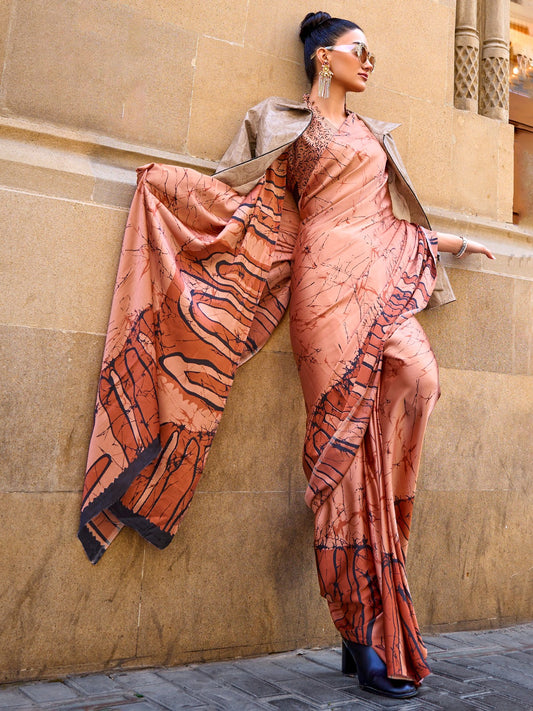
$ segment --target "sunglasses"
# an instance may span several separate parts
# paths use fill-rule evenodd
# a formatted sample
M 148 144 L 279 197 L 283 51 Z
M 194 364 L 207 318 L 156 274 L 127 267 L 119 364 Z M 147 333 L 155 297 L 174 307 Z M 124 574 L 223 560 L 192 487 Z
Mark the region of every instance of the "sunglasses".
M 332 51 L 340 51 L 346 53 L 351 53 L 359 59 L 362 64 L 370 63 L 372 65 L 370 72 L 374 70 L 376 61 L 374 53 L 369 52 L 368 48 L 363 42 L 357 42 L 347 45 L 326 46 L 324 49 Z

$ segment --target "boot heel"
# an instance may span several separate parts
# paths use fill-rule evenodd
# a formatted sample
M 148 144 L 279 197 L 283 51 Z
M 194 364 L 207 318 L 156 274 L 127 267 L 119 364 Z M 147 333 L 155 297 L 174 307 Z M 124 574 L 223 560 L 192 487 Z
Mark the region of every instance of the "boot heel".
M 350 675 L 357 674 L 360 688 L 370 692 L 397 699 L 406 699 L 415 696 L 417 692 L 416 684 L 412 681 L 407 679 L 388 678 L 386 665 L 371 646 L 351 642 L 343 639 L 342 652 L 342 673 Z
M 357 675 L 357 666 L 355 661 L 343 639 L 342 644 L 342 656 L 341 669 L 343 674 L 353 676 Z

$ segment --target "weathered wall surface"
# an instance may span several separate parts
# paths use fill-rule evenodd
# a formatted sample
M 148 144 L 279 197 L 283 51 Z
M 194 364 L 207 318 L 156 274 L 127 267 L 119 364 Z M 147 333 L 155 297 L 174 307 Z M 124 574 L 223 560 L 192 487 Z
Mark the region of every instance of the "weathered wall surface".
M 209 171 L 225 149 L 246 108 L 272 93 L 298 99 L 305 90 L 296 26 L 311 6 L 306 2 L 231 0 L 6 0 L 0 9 L 0 209 L 2 216 L 1 362 L 3 384 L 0 525 L 1 680 L 54 676 L 66 672 L 223 658 L 333 643 L 337 638 L 317 585 L 313 559 L 311 515 L 302 502 L 305 483 L 300 463 L 304 423 L 303 405 L 285 321 L 262 353 L 240 369 L 200 488 L 177 539 L 162 553 L 125 530 L 95 568 L 88 563 L 76 538 L 81 488 L 99 367 L 121 239 L 138 165 L 152 161 L 173 162 Z M 360 1 L 322 2 L 322 9 L 356 19 L 364 28 L 380 62 L 367 92 L 350 103 L 360 113 L 403 123 L 396 132 L 407 166 L 436 227 L 486 239 L 498 255 L 494 264 L 471 258 L 450 265 L 458 302 L 421 317 L 440 360 L 443 394 L 428 431 L 410 554 L 410 573 L 419 619 L 425 630 L 493 626 L 531 619 L 531 573 L 523 550 L 528 537 L 529 472 L 533 458 L 531 433 L 532 371 L 532 245 L 527 236 L 512 224 L 513 135 L 508 124 L 453 107 L 454 0 Z

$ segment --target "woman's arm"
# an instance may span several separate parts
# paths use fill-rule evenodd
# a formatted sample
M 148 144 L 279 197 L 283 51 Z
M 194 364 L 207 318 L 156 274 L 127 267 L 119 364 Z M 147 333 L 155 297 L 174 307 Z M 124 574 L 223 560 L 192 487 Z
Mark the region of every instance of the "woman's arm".
M 476 253 L 484 254 L 490 259 L 496 259 L 491 252 L 486 246 L 478 242 L 448 233 L 437 232 L 438 244 L 438 248 L 439 252 L 448 252 L 453 254 L 458 257 Z

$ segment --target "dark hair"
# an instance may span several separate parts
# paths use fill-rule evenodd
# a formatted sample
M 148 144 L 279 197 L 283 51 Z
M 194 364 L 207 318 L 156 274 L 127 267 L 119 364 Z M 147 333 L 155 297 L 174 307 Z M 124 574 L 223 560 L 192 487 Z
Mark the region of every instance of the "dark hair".
M 305 71 L 312 85 L 315 78 L 316 70 L 313 54 L 318 48 L 333 45 L 341 35 L 350 30 L 361 29 L 358 25 L 348 20 L 332 17 L 326 12 L 307 13 L 301 24 L 299 36 L 304 45 L 304 57 Z

